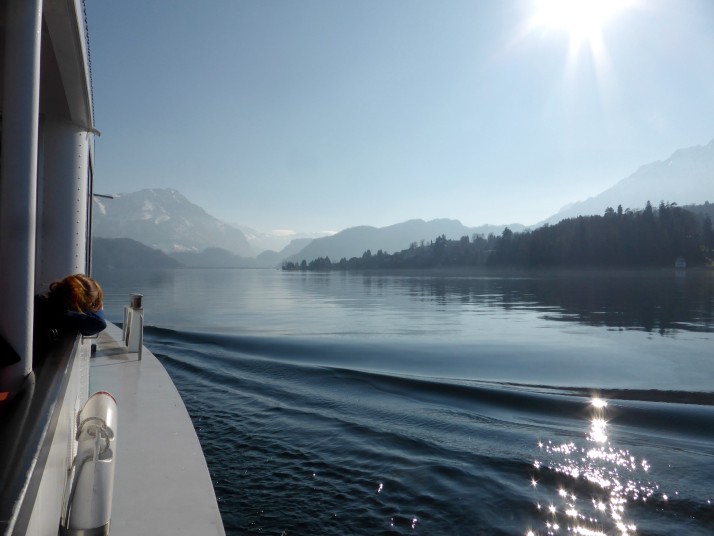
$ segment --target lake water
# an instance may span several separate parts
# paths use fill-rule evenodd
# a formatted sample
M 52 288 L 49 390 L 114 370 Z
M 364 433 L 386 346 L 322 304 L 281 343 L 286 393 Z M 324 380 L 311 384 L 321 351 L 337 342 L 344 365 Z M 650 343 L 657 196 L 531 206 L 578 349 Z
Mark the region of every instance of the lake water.
M 162 360 L 183 396 L 203 446 L 228 534 L 314 535 L 631 534 L 714 534 L 714 272 L 555 273 L 510 275 L 447 273 L 285 273 L 273 270 L 176 270 L 160 272 L 113 272 L 96 274 L 105 287 L 107 317 L 118 322 L 130 291 L 144 294 L 146 345 Z

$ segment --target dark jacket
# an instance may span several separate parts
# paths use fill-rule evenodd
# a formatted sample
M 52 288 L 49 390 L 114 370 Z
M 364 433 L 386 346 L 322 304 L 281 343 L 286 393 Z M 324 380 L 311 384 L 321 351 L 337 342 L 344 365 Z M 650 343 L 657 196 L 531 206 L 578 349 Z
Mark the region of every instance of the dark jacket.
M 34 328 L 34 341 L 36 347 L 47 345 L 62 336 L 74 333 L 79 333 L 86 336 L 95 335 L 106 328 L 106 321 L 102 310 L 95 312 L 77 312 L 67 310 L 62 303 L 58 302 L 45 295 L 37 295 L 35 299 Z

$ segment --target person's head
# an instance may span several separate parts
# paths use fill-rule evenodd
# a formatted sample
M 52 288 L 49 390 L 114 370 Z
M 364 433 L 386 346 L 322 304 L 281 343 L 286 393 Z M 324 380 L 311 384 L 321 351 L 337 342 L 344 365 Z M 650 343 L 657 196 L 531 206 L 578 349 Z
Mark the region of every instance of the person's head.
M 79 312 L 96 312 L 102 308 L 103 304 L 103 293 L 100 285 L 93 279 L 83 274 L 76 274 L 68 276 L 61 280 L 53 282 L 50 286 L 50 295 L 59 299 L 68 310 Z

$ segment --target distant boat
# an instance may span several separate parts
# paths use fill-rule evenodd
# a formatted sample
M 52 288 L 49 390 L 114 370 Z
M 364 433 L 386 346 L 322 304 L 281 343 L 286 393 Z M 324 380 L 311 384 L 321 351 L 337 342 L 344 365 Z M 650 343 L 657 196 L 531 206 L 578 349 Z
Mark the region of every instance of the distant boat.
M 675 269 L 685 269 L 687 268 L 687 264 L 685 258 L 681 256 L 678 256 L 675 262 Z

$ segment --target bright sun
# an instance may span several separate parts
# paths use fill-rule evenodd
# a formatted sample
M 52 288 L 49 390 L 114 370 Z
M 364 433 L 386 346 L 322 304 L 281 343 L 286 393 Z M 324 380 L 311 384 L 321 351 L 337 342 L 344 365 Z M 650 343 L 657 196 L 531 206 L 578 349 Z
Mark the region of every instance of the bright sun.
M 602 38 L 602 28 L 611 18 L 630 4 L 632 0 L 537 0 L 533 24 L 537 27 L 568 32 L 572 48 L 576 49 L 585 44 L 592 48 L 598 45 Z

